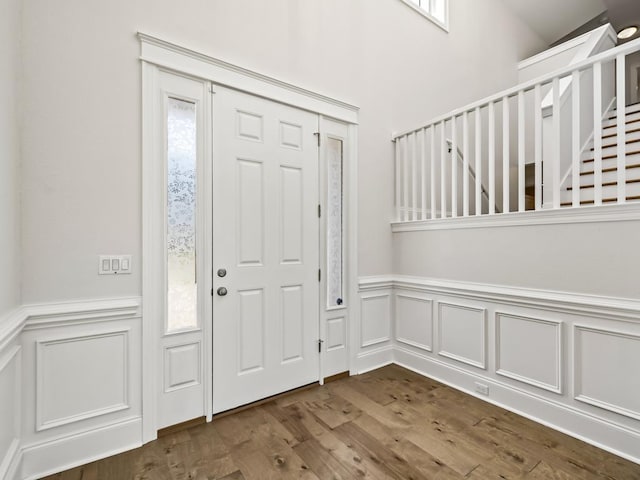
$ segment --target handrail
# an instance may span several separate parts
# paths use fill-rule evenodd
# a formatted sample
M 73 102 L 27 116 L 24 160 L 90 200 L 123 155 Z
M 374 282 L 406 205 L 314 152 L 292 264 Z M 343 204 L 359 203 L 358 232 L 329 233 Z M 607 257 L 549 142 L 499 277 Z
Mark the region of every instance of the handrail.
M 626 55 L 634 52 L 640 49 L 640 38 L 601 53 L 572 65 L 558 69 L 550 73 L 531 80 L 507 89 L 475 102 L 461 108 L 456 109 L 422 124 L 419 127 L 392 134 L 392 140 L 394 141 L 398 138 L 417 132 L 432 125 L 440 123 L 491 103 L 500 101 L 505 97 L 511 97 L 516 96 L 519 92 L 533 89 L 538 85 L 548 84 L 557 78 L 569 75 L 576 71 L 585 70 L 600 62 L 614 59 L 619 55 Z
M 463 152 L 457 147 L 457 154 L 458 162 L 464 164 L 463 156 Z M 469 164 L 469 173 L 471 177 L 475 183 L 476 177 L 476 173 L 473 167 Z M 481 183 L 481 191 L 482 195 L 486 198 L 488 204 L 489 202 L 489 198 L 488 193 L 483 185 Z M 447 139 L 446 142 L 448 146 L 448 152 L 451 153 L 452 147 L 452 141 L 449 139 Z M 499 208 L 497 202 L 495 205 L 496 213 L 502 213 Z

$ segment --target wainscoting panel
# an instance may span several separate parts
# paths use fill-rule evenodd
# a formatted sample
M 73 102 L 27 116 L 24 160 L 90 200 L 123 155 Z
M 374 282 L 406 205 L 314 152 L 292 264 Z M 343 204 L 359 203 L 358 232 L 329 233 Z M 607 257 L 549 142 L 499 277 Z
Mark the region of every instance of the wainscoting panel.
M 640 375 L 637 370 L 640 365 L 640 335 L 618 331 L 574 325 L 574 387 L 576 400 L 640 421 Z
M 331 318 L 326 321 L 326 348 L 328 352 L 347 348 L 346 347 L 346 322 L 344 316 L 338 316 L 340 317 Z
M 405 292 L 401 292 L 395 294 L 395 337 L 396 341 L 427 351 L 432 351 L 433 327 L 433 304 L 432 300 L 421 295 Z
M 128 408 L 128 375 L 127 346 L 129 330 L 121 330 L 113 332 L 76 337 L 41 340 L 36 341 L 36 430 L 42 430 L 117 411 Z
M 506 377 L 557 393 L 562 393 L 562 346 L 561 329 L 563 325 L 559 322 L 498 312 L 495 316 L 495 351 L 496 373 Z
M 383 324 L 380 313 L 386 306 L 386 293 L 391 292 L 392 304 L 391 332 L 395 341 L 361 350 L 357 360 L 360 372 L 393 362 L 465 392 L 573 436 L 640 464 L 640 376 L 637 371 L 640 360 L 640 300 L 584 295 L 398 275 L 360 278 L 360 293 L 365 314 Z M 427 323 L 430 301 L 433 306 L 433 341 L 429 342 Z
M 361 347 L 369 347 L 390 341 L 391 329 L 391 296 L 390 292 L 384 292 L 382 293 L 372 293 L 361 296 Z
M 450 303 L 440 302 L 438 306 L 438 331 L 439 345 L 438 354 L 445 357 L 482 369 L 486 368 L 487 317 L 485 309 Z
M 172 346 L 165 348 L 165 365 L 164 386 L 165 392 L 168 392 L 192 386 L 201 382 L 201 378 L 200 367 L 201 363 L 200 348 L 200 342 L 196 342 Z

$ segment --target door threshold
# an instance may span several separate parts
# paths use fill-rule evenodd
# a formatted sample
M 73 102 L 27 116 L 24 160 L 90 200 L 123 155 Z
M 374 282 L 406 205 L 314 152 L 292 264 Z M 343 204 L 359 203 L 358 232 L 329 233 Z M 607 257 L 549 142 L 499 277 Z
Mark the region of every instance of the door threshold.
M 324 378 L 324 384 L 336 381 L 344 378 L 348 378 L 350 375 L 349 371 L 343 371 L 345 372 L 338 373 Z
M 214 414 L 212 418 L 214 420 L 234 414 L 255 407 L 268 403 L 275 400 L 319 386 L 319 382 L 315 382 L 267 397 L 229 410 Z

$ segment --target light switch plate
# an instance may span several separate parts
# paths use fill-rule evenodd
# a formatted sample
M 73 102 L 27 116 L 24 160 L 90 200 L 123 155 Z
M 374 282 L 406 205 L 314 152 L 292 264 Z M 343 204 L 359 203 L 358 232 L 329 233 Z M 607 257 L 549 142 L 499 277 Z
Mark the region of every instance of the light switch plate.
M 108 275 L 131 274 L 132 270 L 132 255 L 99 255 L 99 267 L 98 271 L 99 275 Z

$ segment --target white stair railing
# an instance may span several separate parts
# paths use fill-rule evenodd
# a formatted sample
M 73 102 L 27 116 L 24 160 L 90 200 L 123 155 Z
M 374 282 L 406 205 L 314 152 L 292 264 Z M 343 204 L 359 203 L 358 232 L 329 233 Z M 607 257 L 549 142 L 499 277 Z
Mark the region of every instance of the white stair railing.
M 619 204 L 626 203 L 626 137 L 625 120 L 626 56 L 640 50 L 640 38 L 536 79 L 524 83 L 434 119 L 416 128 L 395 134 L 395 195 L 396 221 L 401 222 L 500 214 L 526 212 L 525 172 L 527 164 L 534 164 L 534 201 L 531 210 L 556 209 L 566 206 L 581 207 L 580 190 L 581 163 L 585 137 L 593 138 L 594 206 L 613 201 Z M 603 198 L 602 119 L 615 99 L 617 110 L 617 156 L 615 165 L 617 189 L 614 198 Z M 571 98 L 570 108 L 561 110 L 560 83 L 564 78 L 571 83 L 569 96 L 563 95 L 562 99 Z M 550 91 L 554 101 L 550 119 L 543 118 L 542 100 Z M 571 198 L 567 205 L 561 202 L 562 178 L 570 178 Z M 462 150 L 462 167 L 458 167 L 458 150 Z M 551 120 L 546 130 L 543 137 L 543 121 Z M 570 166 L 565 176 L 561 170 L 565 164 Z M 563 152 L 571 152 L 565 160 Z

